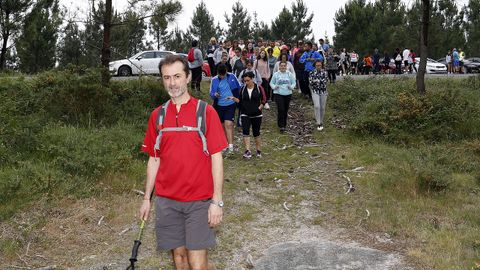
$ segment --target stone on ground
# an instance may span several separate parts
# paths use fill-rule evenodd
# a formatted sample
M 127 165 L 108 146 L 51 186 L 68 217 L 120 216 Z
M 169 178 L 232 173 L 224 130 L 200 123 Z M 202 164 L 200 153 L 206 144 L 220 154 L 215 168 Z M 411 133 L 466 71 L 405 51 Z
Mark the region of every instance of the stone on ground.
M 352 245 L 347 245 L 331 242 L 323 241 L 307 242 L 308 243 L 291 242 L 279 244 L 271 247 L 266 251 L 264 256 L 255 263 L 255 269 L 262 270 L 309 270 L 318 269 L 327 270 L 334 269 L 351 270 L 355 269 L 370 270 L 382 270 L 405 269 L 401 267 L 401 261 L 397 255 L 378 250 Z

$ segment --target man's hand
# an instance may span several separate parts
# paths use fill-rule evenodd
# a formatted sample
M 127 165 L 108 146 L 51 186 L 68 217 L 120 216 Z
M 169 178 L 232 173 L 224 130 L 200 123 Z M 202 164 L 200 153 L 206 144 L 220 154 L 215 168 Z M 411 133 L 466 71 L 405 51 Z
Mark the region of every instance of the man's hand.
M 139 211 L 140 219 L 145 220 L 149 219 L 148 218 L 151 206 L 151 204 L 150 200 L 144 199 Z
M 217 98 L 221 96 L 220 95 L 219 92 L 216 92 L 215 94 L 215 98 L 216 96 Z
M 208 222 L 210 227 L 214 227 L 218 226 L 221 222 L 223 218 L 223 208 L 215 204 L 210 204 L 208 211 Z

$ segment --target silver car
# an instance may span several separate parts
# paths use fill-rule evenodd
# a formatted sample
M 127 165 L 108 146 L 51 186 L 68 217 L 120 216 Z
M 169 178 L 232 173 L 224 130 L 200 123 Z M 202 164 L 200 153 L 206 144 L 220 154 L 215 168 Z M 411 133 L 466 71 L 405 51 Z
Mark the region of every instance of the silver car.
M 140 52 L 129 58 L 110 62 L 109 65 L 109 70 L 112 75 L 125 76 L 144 74 L 159 74 L 158 66 L 161 60 L 170 54 L 175 54 L 175 52 L 167 51 L 149 50 L 151 51 L 144 51 Z
M 429 58 L 427 58 L 426 74 L 430 74 L 447 73 L 447 67 L 446 65 Z M 420 62 L 420 57 L 416 57 L 418 58 L 415 58 L 415 65 L 417 69 L 418 70 Z

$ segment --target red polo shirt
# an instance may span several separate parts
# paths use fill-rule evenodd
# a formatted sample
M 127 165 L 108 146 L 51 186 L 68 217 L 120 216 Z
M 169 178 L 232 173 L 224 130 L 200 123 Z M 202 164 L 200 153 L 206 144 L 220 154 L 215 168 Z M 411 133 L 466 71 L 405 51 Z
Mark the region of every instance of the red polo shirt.
M 160 166 L 156 176 L 155 187 L 155 191 L 157 195 L 179 201 L 191 201 L 208 199 L 212 197 L 213 193 L 213 187 L 212 166 L 211 157 L 204 154 L 202 142 L 197 132 L 163 132 L 160 147 L 160 151 L 155 151 L 154 147 L 158 133 L 157 126 L 158 115 L 160 107 L 157 107 L 151 114 L 142 147 L 142 151 L 149 154 L 152 157 L 160 158 Z M 186 104 L 181 105 L 180 111 L 177 111 L 175 104 L 171 101 L 167 109 L 166 115 L 163 126 L 168 127 L 197 126 L 196 111 L 198 100 L 192 97 L 189 100 Z M 210 155 L 217 153 L 227 147 L 227 142 L 223 128 L 219 119 L 218 115 L 212 106 L 208 105 L 206 109 L 206 133 L 207 145 Z

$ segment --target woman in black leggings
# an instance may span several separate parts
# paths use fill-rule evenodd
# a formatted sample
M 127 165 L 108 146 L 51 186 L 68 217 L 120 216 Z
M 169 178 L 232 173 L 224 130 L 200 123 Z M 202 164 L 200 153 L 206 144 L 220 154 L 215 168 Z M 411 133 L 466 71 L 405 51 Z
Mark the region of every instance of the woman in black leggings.
M 240 92 L 239 98 L 229 97 L 230 98 L 239 104 L 241 121 L 243 132 L 243 139 L 245 146 L 245 150 L 243 157 L 248 159 L 252 157 L 252 154 L 250 150 L 250 127 L 251 127 L 255 141 L 256 149 L 256 155 L 259 159 L 261 156 L 261 146 L 260 129 L 263 115 L 262 114 L 262 110 L 267 100 L 264 89 L 253 81 L 255 76 L 252 72 L 245 72 L 242 77 L 244 84 Z

